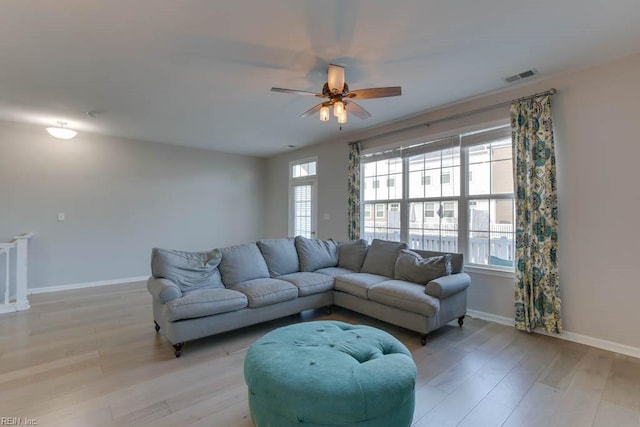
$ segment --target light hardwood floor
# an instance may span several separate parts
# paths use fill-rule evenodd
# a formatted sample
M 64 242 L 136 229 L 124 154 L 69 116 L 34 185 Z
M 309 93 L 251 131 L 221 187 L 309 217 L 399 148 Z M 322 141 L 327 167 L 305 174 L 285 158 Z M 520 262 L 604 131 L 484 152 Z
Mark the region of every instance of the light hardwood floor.
M 429 336 L 427 346 L 421 347 L 417 334 L 338 308 L 330 316 L 319 310 L 188 343 L 183 358 L 175 359 L 171 347 L 153 328 L 150 298 L 143 283 L 130 284 L 30 296 L 32 307 L 29 311 L 0 316 L 0 417 L 19 417 L 33 419 L 40 426 L 251 426 L 243 377 L 243 361 L 247 347 L 266 332 L 287 324 L 308 320 L 333 319 L 372 325 L 394 334 L 411 350 L 418 369 L 414 426 L 640 426 L 640 360 L 545 336 L 520 333 L 508 327 L 468 318 L 462 328 L 447 325 Z

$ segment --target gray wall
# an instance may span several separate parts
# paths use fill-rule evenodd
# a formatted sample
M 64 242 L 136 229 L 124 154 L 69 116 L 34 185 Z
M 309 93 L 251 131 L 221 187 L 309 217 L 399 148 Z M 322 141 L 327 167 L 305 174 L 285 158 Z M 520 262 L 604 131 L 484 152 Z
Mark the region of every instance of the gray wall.
M 271 158 L 267 162 L 267 202 L 266 213 L 267 235 L 270 239 L 288 236 L 288 223 L 289 161 L 298 160 L 317 155 L 317 197 L 318 215 L 316 231 L 318 238 L 333 238 L 337 240 L 345 240 L 347 235 L 347 187 L 348 155 L 349 147 L 342 143 L 329 143 L 304 149 L 300 149 L 283 155 Z M 324 220 L 324 214 L 329 214 L 330 220 Z
M 556 138 L 559 181 L 560 249 L 559 253 L 561 294 L 563 299 L 563 320 L 566 331 L 633 347 L 640 348 L 640 339 L 634 318 L 640 296 L 640 264 L 636 261 L 640 232 L 638 226 L 640 207 L 640 187 L 633 172 L 640 157 L 640 138 L 637 127 L 640 110 L 640 54 L 590 69 L 572 72 L 437 110 L 354 137 L 370 135 L 509 100 L 555 87 L 559 91 L 552 99 Z M 321 166 L 319 173 L 319 218 L 325 212 L 331 212 L 331 221 L 319 221 L 319 236 L 346 239 L 346 181 L 347 149 L 345 138 L 270 159 L 267 166 L 269 207 L 267 221 L 270 237 L 286 236 L 287 226 L 286 207 L 288 181 L 286 172 L 288 160 L 317 155 Z M 472 273 L 473 281 L 469 294 L 469 308 L 494 315 L 513 318 L 513 279 L 476 273 Z M 486 121 L 508 117 L 508 110 L 503 108 L 460 120 L 443 123 L 398 136 L 369 141 L 368 146 L 382 146 L 398 140 L 432 136 Z
M 149 275 L 149 252 L 153 246 L 190 250 L 209 249 L 262 238 L 265 234 L 264 213 L 264 198 L 265 159 L 225 154 L 202 150 L 80 133 L 76 138 L 66 141 L 53 139 L 41 127 L 4 122 L 0 122 L 0 242 L 8 242 L 14 234 L 32 231 L 35 235 L 30 242 L 29 287 L 34 288 L 121 279 Z M 66 222 L 57 222 L 57 212 L 66 213 Z

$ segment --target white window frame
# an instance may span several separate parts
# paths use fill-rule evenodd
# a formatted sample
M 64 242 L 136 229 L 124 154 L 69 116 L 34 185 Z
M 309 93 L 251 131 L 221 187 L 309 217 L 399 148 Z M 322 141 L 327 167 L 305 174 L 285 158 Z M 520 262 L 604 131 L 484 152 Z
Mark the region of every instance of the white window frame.
M 311 196 L 312 200 L 311 207 L 311 222 L 310 226 L 311 238 L 317 238 L 317 196 L 318 164 L 317 157 L 309 157 L 303 159 L 295 160 L 289 162 L 289 195 L 288 218 L 288 233 L 290 237 L 295 237 L 295 203 L 294 205 L 295 190 L 296 186 L 307 185 L 311 185 Z M 293 173 L 294 167 L 301 164 L 309 163 L 314 161 L 316 165 L 316 173 L 317 174 L 294 178 Z
M 423 150 L 413 150 L 413 145 L 408 149 L 412 154 L 403 154 L 403 148 L 399 147 L 397 156 L 389 153 L 395 149 L 379 153 L 370 153 L 374 156 L 383 154 L 385 158 L 392 158 L 399 157 L 403 158 L 403 195 L 401 200 L 380 200 L 381 203 L 399 202 L 402 207 L 403 215 L 401 223 L 401 240 L 406 242 L 408 238 L 408 225 L 404 217 L 408 214 L 407 206 L 412 202 L 434 202 L 443 204 L 449 202 L 458 202 L 458 252 L 463 253 L 465 257 L 465 267 L 470 267 L 470 271 L 479 272 L 504 277 L 513 277 L 514 267 L 505 267 L 488 264 L 470 264 L 468 255 L 470 234 L 468 228 L 468 212 L 470 200 L 494 199 L 492 200 L 508 199 L 515 200 L 514 193 L 469 195 L 469 174 L 470 170 L 468 158 L 470 146 L 460 146 L 460 176 L 459 183 L 453 183 L 460 186 L 459 196 L 427 197 L 423 199 L 409 199 L 409 170 L 408 165 L 410 156 L 429 152 L 443 150 L 442 146 L 438 147 L 437 144 L 431 144 L 435 147 L 428 150 L 428 142 Z M 500 121 L 482 126 L 478 126 L 472 129 L 475 133 L 479 133 L 505 127 L 508 122 L 504 121 Z M 465 129 L 465 132 L 456 132 L 459 140 L 470 135 L 470 129 Z M 421 183 L 424 187 L 426 174 L 421 177 Z M 440 182 L 444 175 L 449 173 L 440 171 Z M 372 204 L 377 202 L 369 199 L 366 203 Z M 364 222 L 360 233 L 364 236 Z M 423 216 L 426 215 L 426 207 L 423 206 Z M 453 178 L 450 174 L 449 183 L 453 182 Z M 364 194 L 361 194 L 361 200 L 364 200 Z M 361 161 L 362 167 L 366 161 Z M 437 210 L 433 213 L 437 215 Z

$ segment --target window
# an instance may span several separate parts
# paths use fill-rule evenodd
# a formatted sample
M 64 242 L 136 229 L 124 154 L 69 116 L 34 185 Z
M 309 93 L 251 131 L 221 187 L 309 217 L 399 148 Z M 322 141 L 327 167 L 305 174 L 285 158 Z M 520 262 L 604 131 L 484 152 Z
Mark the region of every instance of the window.
M 364 218 L 366 219 L 370 219 L 371 217 L 371 205 L 364 205 Z
M 291 178 L 300 178 L 310 176 L 316 176 L 316 161 L 312 160 L 307 162 L 294 164 L 292 168 Z
M 454 218 L 454 203 L 452 202 L 445 202 L 441 204 L 442 211 L 442 215 L 440 215 L 444 218 Z
M 374 180 L 373 183 L 373 188 L 375 189 L 379 188 L 380 184 L 380 181 L 378 180 Z
M 364 216 L 362 223 L 363 233 L 371 239 L 376 238 L 388 240 L 400 240 L 400 226 L 403 209 L 401 203 L 403 188 L 402 174 L 403 168 L 402 158 L 397 158 L 384 159 L 363 163 L 361 177 L 364 184 L 362 194 L 363 210 L 371 209 L 375 213 L 372 218 Z M 374 185 L 382 180 L 388 184 L 387 186 Z
M 434 218 L 435 216 L 435 203 L 429 202 L 428 202 L 424 204 L 425 208 L 424 213 L 425 218 Z
M 315 231 L 317 211 L 316 204 L 316 171 L 317 161 L 314 159 L 307 159 L 289 163 L 290 173 L 289 219 L 289 232 L 290 236 L 295 236 L 300 235 L 309 238 L 315 237 Z
M 515 208 L 513 193 L 513 175 L 512 144 L 510 138 L 503 137 L 470 146 L 468 150 L 469 178 L 468 191 L 469 195 L 468 208 L 468 223 L 469 237 L 467 253 L 472 263 L 513 267 L 515 234 L 514 226 Z
M 514 247 L 514 213 L 512 147 L 509 127 L 501 127 L 452 137 L 404 148 L 400 150 L 369 154 L 362 156 L 363 183 L 383 179 L 392 179 L 399 184 L 396 188 L 373 189 L 373 185 L 367 186 L 363 192 L 362 202 L 365 209 L 375 206 L 376 218 L 363 221 L 362 236 L 370 241 L 374 238 L 406 241 L 410 248 L 464 253 L 466 263 L 503 268 L 513 267 Z M 431 176 L 441 177 L 439 181 L 432 182 Z

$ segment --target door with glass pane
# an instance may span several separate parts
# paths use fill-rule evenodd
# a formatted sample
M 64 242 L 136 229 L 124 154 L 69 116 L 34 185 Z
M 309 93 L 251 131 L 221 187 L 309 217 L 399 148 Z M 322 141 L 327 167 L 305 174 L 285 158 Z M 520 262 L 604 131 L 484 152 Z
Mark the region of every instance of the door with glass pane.
M 292 203 L 293 213 L 292 218 L 293 236 L 301 236 L 309 238 L 315 238 L 316 233 L 315 226 L 314 191 L 314 185 L 310 183 L 304 184 L 294 184 L 292 187 Z
M 290 197 L 289 232 L 290 236 L 302 236 L 308 238 L 316 238 L 317 211 L 316 202 L 316 159 L 307 159 L 300 161 L 290 163 Z

